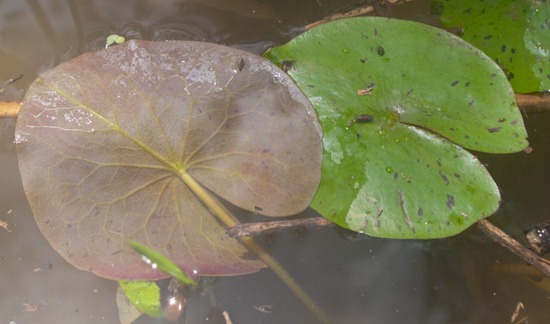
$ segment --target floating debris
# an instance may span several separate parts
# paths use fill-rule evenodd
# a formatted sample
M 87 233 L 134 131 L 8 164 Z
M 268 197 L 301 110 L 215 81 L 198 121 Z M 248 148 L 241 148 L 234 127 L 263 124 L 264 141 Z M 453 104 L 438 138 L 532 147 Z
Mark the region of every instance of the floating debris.
M 12 230 L 11 229 L 9 225 L 6 221 L 2 220 L 0 220 L 0 227 L 4 228 L 7 232 L 11 233 Z
M 525 235 L 531 247 L 535 252 L 541 256 L 550 252 L 550 220 L 548 222 L 541 224 L 531 226 L 525 231 Z

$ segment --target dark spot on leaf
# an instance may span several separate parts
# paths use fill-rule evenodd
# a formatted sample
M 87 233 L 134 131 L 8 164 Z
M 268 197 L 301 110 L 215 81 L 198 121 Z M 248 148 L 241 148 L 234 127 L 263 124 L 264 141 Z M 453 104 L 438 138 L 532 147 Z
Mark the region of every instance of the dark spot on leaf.
M 493 128 L 489 128 L 486 130 L 490 133 L 496 133 L 500 131 L 501 129 L 501 127 L 491 127 Z
M 455 82 L 454 80 L 451 84 L 452 87 L 453 85 L 453 87 L 457 85 L 458 85 L 459 81 L 457 79 Z
M 355 118 L 355 122 L 360 123 L 365 123 L 373 121 L 374 117 L 372 115 L 364 114 L 360 114 Z
M 366 56 L 365 58 L 361 58 L 360 61 L 361 63 L 365 63 L 367 60 Z
M 443 181 L 444 181 L 446 185 L 449 185 L 449 181 L 447 176 L 441 171 L 438 172 Z
M 464 217 L 455 214 L 451 214 L 450 216 L 449 214 L 449 220 L 454 224 L 459 225 L 463 225 L 464 221 Z
M 550 75 L 547 74 L 546 76 L 549 80 L 550 79 Z
M 447 194 L 447 200 L 446 204 L 447 208 L 451 209 L 454 205 L 454 196 L 449 194 Z
M 380 45 L 378 45 L 377 50 L 377 52 L 379 56 L 383 56 L 385 55 L 385 51 L 383 47 Z
M 500 49 L 502 53 L 505 53 L 506 51 L 506 45 L 503 44 Z
M 261 211 L 264 209 L 258 206 L 254 206 L 254 209 L 257 211 Z
M 499 120 L 497 121 L 501 122 L 501 123 L 506 121 L 506 119 L 504 118 L 499 118 Z
M 449 128 L 450 131 L 455 131 L 455 128 L 451 128 L 453 127 Z
M 448 30 L 448 31 L 458 36 L 462 36 L 464 33 L 464 28 L 462 27 L 455 27 Z
M 266 154 L 264 153 L 267 153 L 271 151 L 271 149 L 263 149 L 262 152 L 262 153 Z
M 513 72 L 509 72 L 507 76 L 508 80 L 512 80 L 514 77 L 515 76 Z
M 292 67 L 295 62 L 294 60 L 283 60 L 282 63 L 281 67 L 284 72 L 286 72 Z
M 513 125 L 514 125 L 518 124 L 518 120 L 516 119 L 515 119 L 510 123 Z
M 256 260 L 258 259 L 257 255 L 253 252 L 249 250 L 240 255 L 241 258 L 245 260 Z
M 237 67 L 239 71 L 242 71 L 245 65 L 245 62 L 243 58 L 241 58 L 238 63 Z
M 410 95 L 413 91 L 412 87 L 406 94 L 406 96 Z
M 486 40 L 488 40 L 492 38 L 492 35 L 490 34 L 486 36 L 483 38 Z
M 436 160 L 437 165 L 440 167 L 442 166 L 441 161 L 439 158 L 438 160 Z
M 475 102 L 474 100 L 470 100 L 468 103 L 468 106 L 472 106 Z
M 465 85 L 465 87 L 469 87 L 470 83 L 471 82 L 466 82 Z
M 394 172 L 393 176 L 394 180 L 397 180 L 398 178 L 398 173 L 396 172 Z
M 419 208 L 417 212 L 418 216 L 421 217 L 423 216 L 423 208 Z
M 515 54 L 516 50 L 515 48 L 511 48 L 511 50 L 510 50 L 512 54 Z

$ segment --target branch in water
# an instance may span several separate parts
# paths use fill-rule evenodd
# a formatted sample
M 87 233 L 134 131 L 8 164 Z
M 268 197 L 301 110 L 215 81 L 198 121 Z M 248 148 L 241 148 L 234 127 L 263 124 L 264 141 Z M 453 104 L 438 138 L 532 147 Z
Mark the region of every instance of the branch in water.
M 550 112 L 550 96 L 542 94 L 516 94 L 516 100 L 518 105 L 520 109 L 526 113 L 546 112 Z M 0 118 L 13 118 L 17 117 L 21 104 L 21 102 L 0 102 Z
M 11 117 L 13 118 L 17 117 L 21 104 L 20 102 L 0 102 L 0 118 L 6 118 Z
M 334 223 L 322 217 L 314 217 L 312 218 L 305 218 L 290 220 L 275 221 L 252 223 L 244 223 L 228 228 L 226 232 L 230 237 L 255 236 L 269 234 L 282 231 L 290 228 L 294 229 L 307 228 L 332 227 L 336 225 Z
M 317 26 L 333 21 L 341 19 L 349 18 L 353 17 L 362 16 L 376 12 L 376 7 L 375 9 L 376 4 L 371 6 L 370 2 L 360 7 L 357 7 L 342 13 L 337 13 L 326 17 L 321 20 L 311 23 L 305 26 L 305 30 L 309 30 Z M 398 5 L 412 0 L 389 0 L 383 5 Z M 382 5 L 382 3 L 379 4 Z
M 517 104 L 521 110 L 528 113 L 539 112 L 550 112 L 550 96 L 542 93 L 534 93 L 532 94 L 516 94 L 516 98 Z
M 534 252 L 526 248 L 521 244 L 504 232 L 487 220 L 485 219 L 478 222 L 477 223 L 478 228 L 492 240 L 503 246 L 540 271 L 546 276 L 550 276 L 550 262 L 534 253 Z

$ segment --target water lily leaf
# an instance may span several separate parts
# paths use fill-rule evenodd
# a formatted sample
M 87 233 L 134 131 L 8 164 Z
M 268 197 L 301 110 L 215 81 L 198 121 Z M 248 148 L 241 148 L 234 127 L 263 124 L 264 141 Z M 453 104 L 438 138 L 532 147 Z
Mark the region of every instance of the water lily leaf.
M 75 266 L 111 279 L 156 279 L 166 277 L 164 273 L 147 266 L 126 243 L 131 238 L 171 259 L 186 272 L 196 275 L 227 275 L 252 272 L 264 267 L 238 241 L 227 236 L 224 229 L 186 184 L 192 180 L 237 206 L 269 216 L 291 215 L 307 207 L 319 183 L 322 146 L 320 127 L 310 103 L 289 77 L 267 60 L 245 52 L 217 45 L 198 42 L 160 42 L 130 41 L 108 49 L 83 55 L 40 76 L 28 90 L 18 118 L 16 132 L 19 163 L 24 188 L 41 231 L 56 250 Z
M 550 23 L 548 19 L 550 15 L 550 5 L 546 2 L 527 0 L 501 0 L 497 1 L 457 0 L 432 0 L 432 5 L 441 16 L 441 22 L 447 27 L 451 28 L 460 27 L 463 31 L 461 36 L 467 41 L 479 48 L 496 61 L 505 72 L 515 91 L 522 93 L 550 90 Z
M 527 146 L 526 133 L 509 84 L 499 68 L 485 55 L 457 37 L 435 28 L 412 22 L 381 18 L 358 18 L 332 22 L 308 31 L 289 42 L 266 53 L 266 57 L 282 66 L 300 86 L 313 103 L 324 131 L 324 154 L 321 185 L 311 206 L 325 217 L 347 228 L 380 237 L 403 238 L 435 238 L 456 234 L 478 220 L 492 214 L 498 207 L 500 198 L 498 188 L 484 167 L 476 158 L 457 144 L 476 150 L 502 153 L 519 151 Z

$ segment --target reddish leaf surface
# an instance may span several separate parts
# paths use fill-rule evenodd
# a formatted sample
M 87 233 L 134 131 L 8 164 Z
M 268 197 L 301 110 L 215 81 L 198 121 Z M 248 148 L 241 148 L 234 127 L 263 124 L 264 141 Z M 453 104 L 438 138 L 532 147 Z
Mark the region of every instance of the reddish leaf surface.
M 55 249 L 75 266 L 112 279 L 154 279 L 166 276 L 146 265 L 124 243 L 131 238 L 156 250 L 180 265 L 188 273 L 196 272 L 201 275 L 228 275 L 254 272 L 263 267 L 263 263 L 251 257 L 239 242 L 226 236 L 225 230 L 182 181 L 181 174 L 188 174 L 206 188 L 239 207 L 271 216 L 291 215 L 307 207 L 319 183 L 322 152 L 320 127 L 308 100 L 285 74 L 266 60 L 245 52 L 217 45 L 197 42 L 161 42 L 131 41 L 106 50 L 85 54 L 44 74 L 33 83 L 26 95 L 17 123 L 16 140 L 23 185 L 40 229 Z

